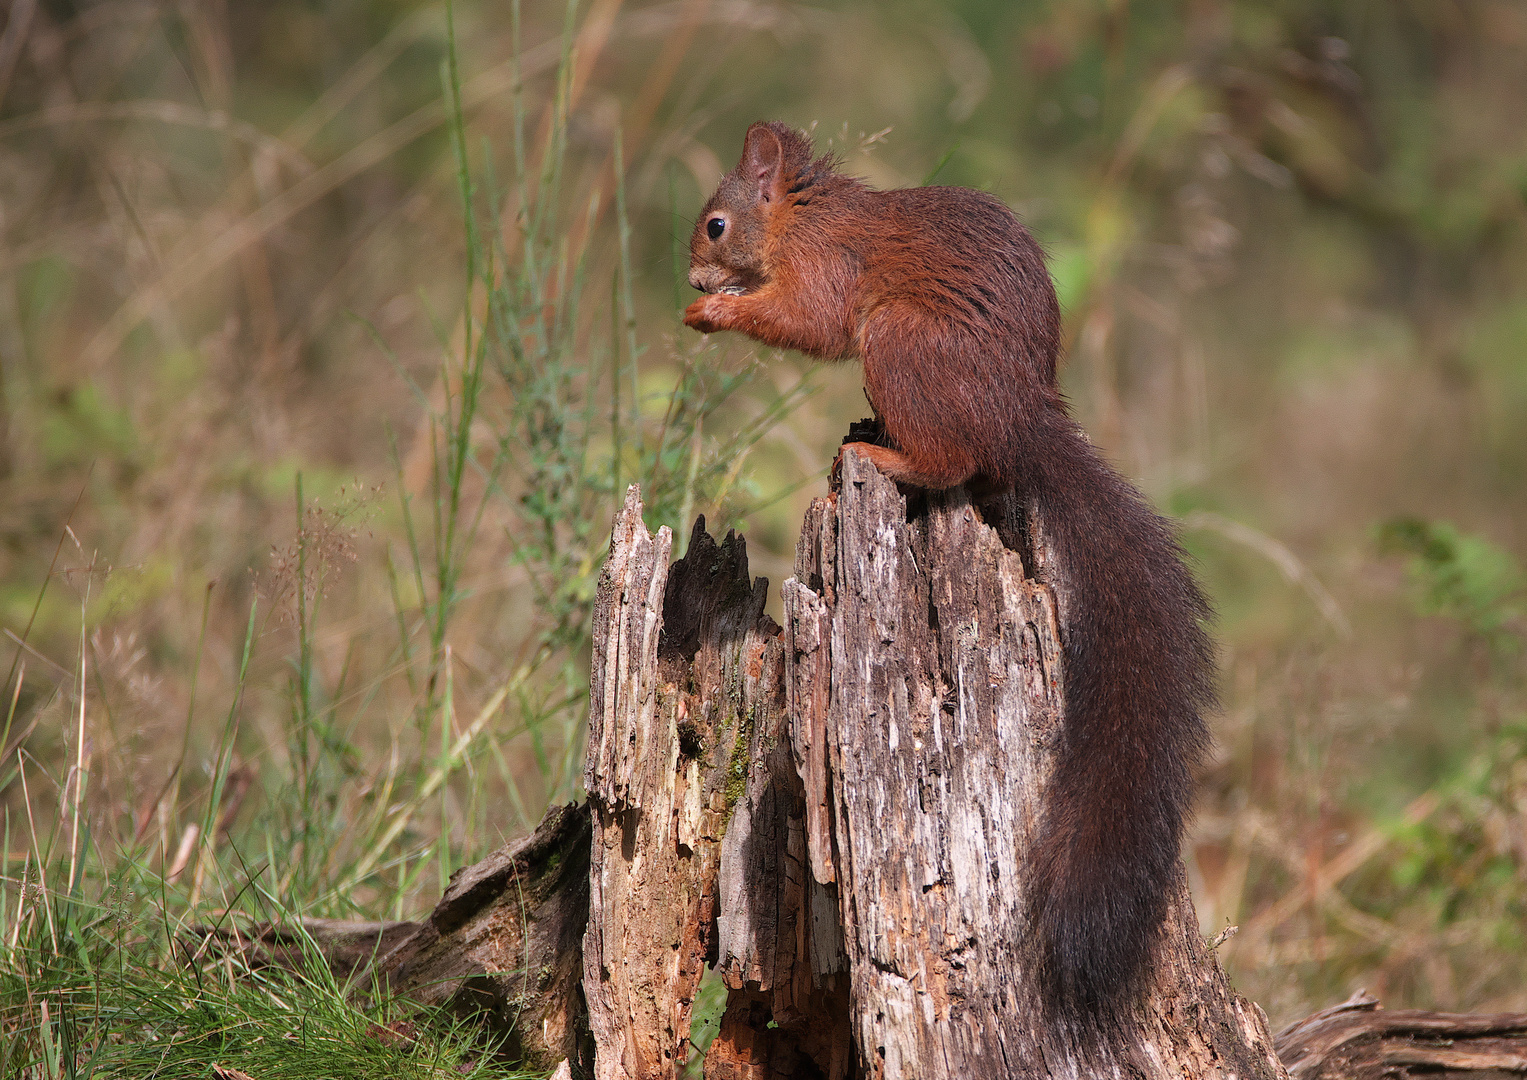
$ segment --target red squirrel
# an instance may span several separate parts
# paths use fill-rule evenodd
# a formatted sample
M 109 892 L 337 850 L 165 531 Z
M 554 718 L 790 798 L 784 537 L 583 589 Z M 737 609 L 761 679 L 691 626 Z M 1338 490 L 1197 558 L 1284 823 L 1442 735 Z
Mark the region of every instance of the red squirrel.
M 1166 521 L 1099 455 L 1069 412 L 1056 383 L 1060 319 L 1057 297 L 1038 243 L 1005 205 L 989 194 L 951 186 L 879 191 L 837 171 L 831 156 L 817 157 L 808 138 L 780 123 L 756 123 L 747 132 L 741 160 L 703 207 L 691 241 L 690 285 L 705 293 L 685 311 L 684 323 L 705 333 L 734 329 L 773 347 L 796 349 L 819 359 L 861 359 L 865 389 L 890 445 L 850 444 L 898 483 L 933 491 L 962 486 L 1036 499 L 1066 581 L 1060 618 L 1066 667 L 1064 726 L 1056 769 L 1046 797 L 1028 895 L 1040 939 L 1040 977 L 1052 1003 L 1090 1008 L 1131 995 L 1140 988 L 1176 882 L 1175 867 L 1193 796 L 1193 770 L 1209 747 L 1203 712 L 1214 704 L 1212 645 L 1202 624 L 1210 613 Z

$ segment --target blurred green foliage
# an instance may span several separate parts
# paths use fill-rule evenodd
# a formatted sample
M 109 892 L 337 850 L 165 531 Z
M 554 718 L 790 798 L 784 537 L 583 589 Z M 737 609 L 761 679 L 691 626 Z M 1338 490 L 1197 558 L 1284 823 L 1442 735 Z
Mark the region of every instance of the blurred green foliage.
M 1412 555 L 1406 570 L 1416 591 L 1416 607 L 1423 615 L 1437 615 L 1459 620 L 1467 629 L 1498 644 L 1521 643 L 1523 611 L 1520 602 L 1527 585 L 1519 562 L 1509 553 L 1479 536 L 1465 535 L 1448 523 L 1403 518 L 1388 522 L 1379 530 L 1379 542 L 1386 548 Z

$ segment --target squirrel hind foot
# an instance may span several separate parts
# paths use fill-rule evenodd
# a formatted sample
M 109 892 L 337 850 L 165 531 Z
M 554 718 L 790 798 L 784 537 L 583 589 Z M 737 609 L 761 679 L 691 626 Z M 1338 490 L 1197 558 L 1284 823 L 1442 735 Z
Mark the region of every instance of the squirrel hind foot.
M 973 469 L 956 465 L 939 466 L 920 463 L 902 451 L 888 447 L 862 442 L 853 442 L 842 445 L 833 466 L 832 475 L 840 476 L 843 453 L 851 449 L 870 461 L 880 472 L 899 484 L 930 491 L 942 491 L 961 486 L 976 475 Z

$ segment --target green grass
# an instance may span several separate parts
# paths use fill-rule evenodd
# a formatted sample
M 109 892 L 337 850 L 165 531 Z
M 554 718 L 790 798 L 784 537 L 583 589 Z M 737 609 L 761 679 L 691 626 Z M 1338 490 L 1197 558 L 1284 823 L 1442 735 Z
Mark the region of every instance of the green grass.
M 436 1077 L 513 1078 L 527 1075 L 505 1063 L 480 1031 L 466 1023 L 381 998 L 373 986 L 338 983 L 314 948 L 302 970 L 250 969 L 237 957 L 197 954 L 198 937 L 183 926 L 145 924 L 130 892 L 109 894 L 109 908 L 55 901 L 41 920 L 23 920 L 24 934 L 9 943 L 0 977 L 4 1039 L 0 1041 L 0 1076 L 207 1078 L 219 1067 L 254 1077 Z

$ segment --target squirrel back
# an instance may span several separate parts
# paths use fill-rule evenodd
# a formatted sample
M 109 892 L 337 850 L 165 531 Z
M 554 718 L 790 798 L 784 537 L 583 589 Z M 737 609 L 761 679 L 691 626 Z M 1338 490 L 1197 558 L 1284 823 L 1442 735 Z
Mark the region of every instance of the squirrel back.
M 1170 527 L 1096 451 L 1070 415 L 1056 384 L 1060 319 L 1056 295 L 1037 243 L 1005 205 L 990 195 L 952 186 L 878 191 L 840 173 L 799 134 L 780 123 L 751 126 L 741 160 L 705 205 L 692 236 L 690 283 L 705 294 L 686 310 L 685 324 L 706 333 L 734 329 L 772 346 L 796 349 L 822 359 L 862 359 L 866 391 L 891 445 L 853 444 L 896 481 L 936 491 L 963 484 L 1037 499 L 1061 571 L 1057 594 L 1066 664 L 1065 726 L 1029 879 L 1028 904 L 1042 938 L 1043 978 L 1054 1003 L 1086 1009 L 1121 1000 L 1138 989 L 1162 925 L 1192 796 L 1192 771 L 1209 745 L 1201 711 L 1213 704 L 1211 644 L 1201 624 L 1209 609 L 1186 567 Z

